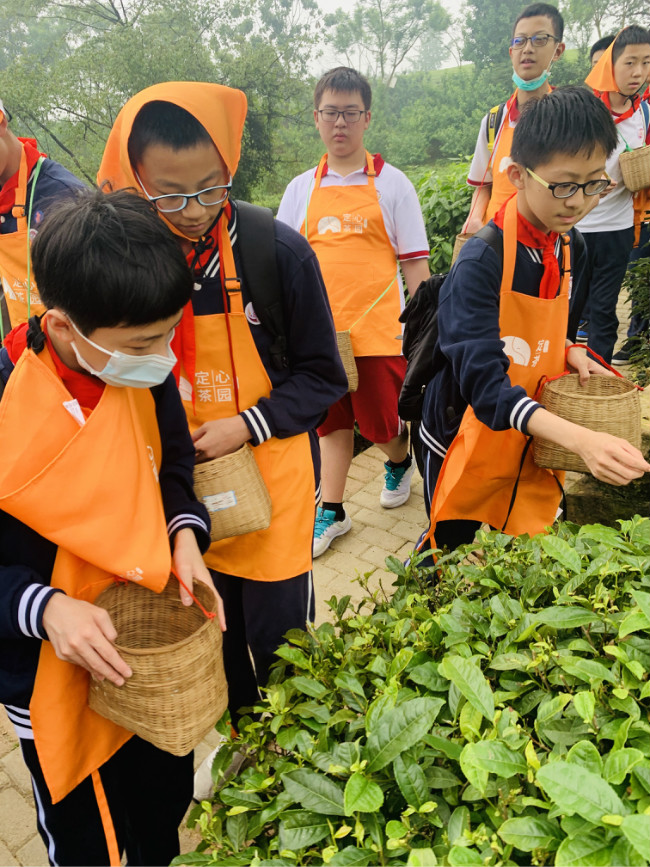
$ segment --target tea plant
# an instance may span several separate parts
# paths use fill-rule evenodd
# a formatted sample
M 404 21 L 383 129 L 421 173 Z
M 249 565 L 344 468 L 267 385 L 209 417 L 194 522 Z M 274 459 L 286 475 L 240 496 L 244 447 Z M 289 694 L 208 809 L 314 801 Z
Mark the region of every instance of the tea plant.
M 468 163 L 451 161 L 443 167 L 439 165 L 415 182 L 416 187 L 425 222 L 430 249 L 429 265 L 432 273 L 444 273 L 450 269 L 455 237 L 460 232 L 468 214 L 473 189 L 466 184 Z
M 479 551 L 462 550 L 439 558 L 437 573 L 387 558 L 398 582 L 393 596 L 377 591 L 355 610 L 347 597 L 330 600 L 334 621 L 309 632 L 291 632 L 263 701 L 255 709 L 263 717 L 244 719 L 240 736 L 220 751 L 212 773 L 222 787 L 213 802 L 203 802 L 193 815 L 204 841 L 198 851 L 178 858 L 177 864 L 264 865 L 545 865 L 647 865 L 650 861 L 650 726 L 648 719 L 650 655 L 650 519 L 637 517 L 620 527 L 562 525 L 555 535 L 513 538 L 496 532 L 479 536 Z M 243 744 L 255 762 L 237 778 L 223 784 L 221 773 Z

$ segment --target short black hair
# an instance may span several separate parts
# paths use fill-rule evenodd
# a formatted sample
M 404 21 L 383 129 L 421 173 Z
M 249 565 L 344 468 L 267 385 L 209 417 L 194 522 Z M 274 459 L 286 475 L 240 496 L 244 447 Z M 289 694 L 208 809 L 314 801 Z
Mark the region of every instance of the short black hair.
M 191 147 L 203 143 L 214 144 L 206 129 L 189 111 L 171 102 L 156 100 L 145 104 L 140 110 L 134 119 L 128 142 L 128 155 L 132 167 L 140 166 L 145 150 L 152 145 L 164 145 L 176 151 Z
M 513 36 L 519 22 L 523 19 L 541 16 L 551 18 L 554 34 L 560 43 L 563 39 L 564 25 L 564 21 L 563 17 L 557 8 L 547 3 L 533 3 L 527 6 L 518 16 L 514 23 L 513 30 Z
M 316 85 L 314 93 L 314 105 L 317 110 L 324 92 L 330 90 L 337 92 L 360 92 L 365 111 L 369 111 L 371 107 L 372 93 L 370 85 L 366 77 L 352 68 L 342 66 L 331 69 L 323 75 Z
M 593 55 L 597 52 L 606 50 L 615 40 L 615 36 L 613 35 L 607 35 L 603 37 L 598 40 L 590 47 L 589 59 L 591 63 Z
M 539 165 L 543 165 L 558 154 L 573 156 L 583 152 L 589 157 L 600 146 L 608 157 L 615 150 L 617 143 L 617 132 L 611 115 L 604 103 L 585 87 L 577 86 L 568 86 L 555 90 L 539 99 L 532 100 L 526 104 L 514 131 L 511 149 L 511 157 L 513 161 L 533 170 Z
M 86 336 L 98 328 L 143 325 L 169 318 L 181 310 L 191 297 L 193 281 L 178 240 L 162 221 L 152 205 L 135 192 L 124 190 L 106 194 L 97 189 L 81 190 L 49 207 L 32 246 L 33 271 L 41 299 L 47 308 L 57 307 L 65 311 Z
M 629 25 L 621 30 L 615 38 L 612 53 L 612 62 L 615 63 L 628 45 L 650 44 L 650 34 L 647 29 L 637 25 Z

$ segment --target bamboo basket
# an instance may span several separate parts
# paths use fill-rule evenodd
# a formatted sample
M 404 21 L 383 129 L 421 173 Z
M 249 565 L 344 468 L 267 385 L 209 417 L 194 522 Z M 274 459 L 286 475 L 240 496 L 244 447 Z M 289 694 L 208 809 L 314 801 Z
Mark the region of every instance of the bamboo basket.
M 453 249 L 452 258 L 452 266 L 457 258 L 462 248 L 466 241 L 473 237 L 473 234 L 459 233 L 456 237 Z
M 194 488 L 198 499 L 202 501 L 210 513 L 211 523 L 211 538 L 213 542 L 226 538 L 266 529 L 270 526 L 272 512 L 271 499 L 252 452 L 252 448 L 246 443 L 237 452 L 196 465 L 194 472 Z
M 114 584 L 101 593 L 95 603 L 108 612 L 117 631 L 116 649 L 133 670 L 132 676 L 120 688 L 106 680 L 99 682 L 91 679 L 88 704 L 91 709 L 163 750 L 179 756 L 186 755 L 210 732 L 227 707 L 228 697 L 222 652 L 222 635 L 218 620 L 207 618 L 197 605 L 185 606 L 180 602 L 178 581 L 171 578 L 160 595 L 133 583 Z M 216 599 L 207 586 L 197 582 L 193 592 L 207 610 L 216 611 Z
M 350 331 L 335 332 L 339 351 L 348 380 L 348 391 L 355 392 L 358 387 L 358 372 L 353 352 Z
M 650 146 L 645 146 L 640 148 L 629 151 L 622 152 L 619 157 L 619 162 L 625 186 L 632 192 L 636 192 L 643 189 L 650 187 Z
M 634 384 L 621 377 L 611 377 L 603 375 L 591 375 L 586 386 L 580 386 L 578 374 L 569 374 L 544 384 L 540 400 L 547 410 L 565 419 L 594 431 L 606 432 L 625 439 L 637 448 L 641 448 L 641 409 L 638 389 Z M 540 467 L 589 473 L 586 463 L 574 453 L 561 446 L 539 438 L 533 438 L 534 461 Z

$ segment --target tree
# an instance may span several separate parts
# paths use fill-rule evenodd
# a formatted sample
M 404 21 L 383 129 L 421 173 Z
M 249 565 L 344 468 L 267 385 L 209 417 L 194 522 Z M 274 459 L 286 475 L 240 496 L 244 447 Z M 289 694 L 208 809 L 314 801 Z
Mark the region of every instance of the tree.
M 473 62 L 478 70 L 491 66 L 509 63 L 508 50 L 512 34 L 512 28 L 516 19 L 523 7 L 521 0 L 467 0 L 467 16 L 463 57 L 467 61 Z
M 306 76 L 308 63 L 315 44 L 315 16 L 306 14 L 314 8 L 314 0 L 244 0 L 236 5 L 217 0 L 107 0 L 4 0 L 2 37 L 0 41 L 0 93 L 14 115 L 16 132 L 36 135 L 46 150 L 80 176 L 93 182 L 107 135 L 121 106 L 136 92 L 156 82 L 171 80 L 206 80 L 242 88 L 249 99 L 249 113 L 244 135 L 244 158 L 236 179 L 237 195 L 246 196 L 261 175 L 274 161 L 273 138 L 280 122 L 292 122 L 297 84 Z
M 362 70 L 372 78 L 387 85 L 393 84 L 398 70 L 409 58 L 420 43 L 433 35 L 443 33 L 451 22 L 450 17 L 437 0 L 357 0 L 350 13 L 338 8 L 336 13 L 325 16 L 324 22 L 327 27 L 332 28 L 334 47 L 345 56 L 348 65 Z

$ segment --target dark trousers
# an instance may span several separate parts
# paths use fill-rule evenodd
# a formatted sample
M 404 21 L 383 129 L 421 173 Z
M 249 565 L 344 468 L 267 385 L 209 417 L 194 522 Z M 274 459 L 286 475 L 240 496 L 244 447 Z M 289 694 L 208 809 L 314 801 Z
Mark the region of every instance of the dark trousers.
M 632 250 L 629 259 L 629 267 L 633 268 L 636 262 L 642 258 L 646 258 L 650 256 L 650 224 L 644 223 L 641 227 L 639 245 Z M 627 334 L 628 338 L 636 337 L 648 332 L 649 328 L 649 323 L 648 319 L 635 312 L 635 304 L 633 300 L 630 322 Z
M 626 272 L 634 237 L 634 228 L 603 232 L 584 232 L 587 252 L 587 263 L 585 277 L 589 284 L 588 305 L 589 309 L 588 346 L 607 362 L 610 363 L 617 337 L 618 321 L 616 309 L 620 289 Z
M 313 621 L 315 614 L 312 572 L 308 572 L 285 580 L 268 582 L 246 579 L 210 570 L 216 588 L 223 600 L 227 629 L 223 636 L 224 667 L 228 686 L 231 719 L 235 728 L 240 717 L 238 711 L 243 707 L 249 707 L 259 700 L 258 686 L 265 686 L 268 681 L 270 667 L 277 659 L 275 652 L 284 641 L 284 635 L 292 628 L 304 629 L 308 620 Z
M 144 867 L 169 864 L 179 853 L 178 829 L 192 798 L 193 774 L 193 752 L 183 757 L 173 756 L 134 736 L 107 762 L 99 769 L 120 851 L 126 853 L 129 864 Z M 25 762 L 30 771 L 37 811 L 38 829 L 47 850 L 50 864 L 65 865 L 106 865 L 110 863 L 105 835 L 91 777 L 87 778 L 58 803 L 53 805 L 43 776 L 33 740 L 20 739 L 20 744 Z

